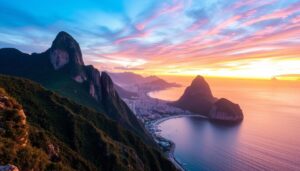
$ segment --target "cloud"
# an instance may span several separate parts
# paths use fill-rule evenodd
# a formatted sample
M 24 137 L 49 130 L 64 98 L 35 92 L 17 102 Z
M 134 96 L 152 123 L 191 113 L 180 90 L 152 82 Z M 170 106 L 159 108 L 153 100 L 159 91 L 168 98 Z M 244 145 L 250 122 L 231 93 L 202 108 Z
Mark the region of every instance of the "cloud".
M 300 55 L 299 49 L 300 37 L 300 3 L 293 0 L 282 1 L 278 0 L 246 0 L 242 1 L 234 0 L 227 1 L 213 0 L 177 0 L 155 1 L 140 3 L 141 7 L 133 3 L 126 4 L 126 8 L 136 11 L 128 13 L 123 5 L 126 1 L 122 1 L 115 7 L 116 1 L 105 3 L 112 5 L 104 8 L 99 5 L 89 5 L 80 1 L 76 4 L 61 4 L 65 11 L 58 11 L 50 2 L 44 12 L 30 11 L 33 7 L 15 6 L 0 2 L 1 12 L 0 17 L 1 21 L 0 36 L 1 36 L 0 47 L 12 46 L 28 52 L 35 50 L 42 51 L 49 47 L 56 33 L 61 30 L 65 30 L 75 37 L 81 45 L 86 63 L 94 65 L 100 69 L 113 70 L 124 70 L 141 71 L 147 73 L 205 73 L 210 75 L 224 73 L 231 75 L 235 67 L 246 75 L 253 73 L 244 70 L 248 64 L 253 68 L 265 59 L 275 63 L 279 68 L 277 57 L 285 65 L 290 64 L 280 57 L 285 57 L 289 60 Z M 284 75 L 288 70 L 282 70 Z M 298 70 L 293 67 L 293 71 Z M 34 48 L 30 47 L 35 44 Z
M 293 4 L 290 6 L 286 8 L 277 10 L 273 12 L 266 15 L 263 15 L 259 17 L 255 18 L 244 23 L 243 22 L 243 26 L 250 26 L 257 23 L 264 21 L 278 19 L 284 19 L 293 14 L 300 11 L 300 2 Z
M 113 68 L 117 70 L 130 71 L 139 71 L 144 70 L 144 68 L 136 67 L 122 67 L 118 66 L 120 67 L 115 67 Z

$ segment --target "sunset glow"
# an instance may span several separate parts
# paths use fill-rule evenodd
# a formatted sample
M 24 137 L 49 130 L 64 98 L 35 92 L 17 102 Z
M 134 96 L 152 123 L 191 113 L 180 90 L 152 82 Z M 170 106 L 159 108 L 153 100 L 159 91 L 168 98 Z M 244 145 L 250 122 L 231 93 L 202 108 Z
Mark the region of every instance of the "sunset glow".
M 45 9 L 39 9 L 40 13 L 32 12 L 30 3 L 25 3 L 15 8 L 13 1 L 4 3 L 0 6 L 1 11 L 9 11 L 0 14 L 1 23 L 0 36 L 6 38 L 0 40 L 0 47 L 14 47 L 28 52 L 28 49 L 41 52 L 51 44 L 51 39 L 57 32 L 66 28 L 79 42 L 83 51 L 85 63 L 94 65 L 101 70 L 106 70 L 116 72 L 130 71 L 147 75 L 194 75 L 199 74 L 207 76 L 271 79 L 276 76 L 292 74 L 300 74 L 300 2 L 296 0 L 268 0 L 264 1 L 258 0 L 230 1 L 208 0 L 171 0 L 165 1 L 147 0 L 140 2 L 128 3 L 134 0 L 120 1 L 115 0 L 107 3 L 93 1 L 84 4 L 80 11 L 73 9 L 71 5 L 66 12 L 57 10 L 57 15 L 50 15 L 49 9 L 56 3 L 45 5 Z M 63 8 L 68 5 L 67 1 L 59 7 Z M 36 44 L 35 50 L 27 47 Z

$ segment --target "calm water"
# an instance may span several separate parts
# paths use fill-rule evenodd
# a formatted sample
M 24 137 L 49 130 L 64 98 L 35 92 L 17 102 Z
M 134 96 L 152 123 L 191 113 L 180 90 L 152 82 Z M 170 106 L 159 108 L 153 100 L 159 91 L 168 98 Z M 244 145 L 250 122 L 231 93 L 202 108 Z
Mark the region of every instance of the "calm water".
M 159 126 L 162 131 L 161 135 L 171 140 L 176 143 L 175 153 L 175 157 L 184 164 L 186 169 L 191 171 L 206 170 L 284 170 L 300 170 L 300 82 L 234 80 L 208 79 L 210 85 L 214 95 L 217 97 L 225 97 L 235 102 L 239 103 L 243 110 L 245 118 L 241 124 L 234 126 L 228 126 L 212 124 L 207 120 L 195 117 L 188 117 L 171 119 L 161 123 Z M 152 93 L 151 96 L 167 100 L 175 100 L 182 94 L 184 87 L 180 88 L 171 89 L 160 92 Z M 190 83 L 191 78 L 179 79 L 175 80 L 185 85 Z

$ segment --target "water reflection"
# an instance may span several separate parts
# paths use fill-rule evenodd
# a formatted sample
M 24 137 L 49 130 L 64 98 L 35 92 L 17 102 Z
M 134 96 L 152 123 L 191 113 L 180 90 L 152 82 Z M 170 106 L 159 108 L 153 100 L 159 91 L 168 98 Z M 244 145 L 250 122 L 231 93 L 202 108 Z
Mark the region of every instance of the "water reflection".
M 161 135 L 175 142 L 176 144 L 175 155 L 178 160 L 185 164 L 185 167 L 189 170 L 242 170 L 265 169 L 269 170 L 274 168 L 289 169 L 298 168 L 299 166 L 289 154 L 295 155 L 299 156 L 299 151 L 293 154 L 286 146 L 282 147 L 282 144 L 275 143 L 260 136 L 260 135 L 248 133 L 244 134 L 242 130 L 243 124 L 235 125 L 222 125 L 209 122 L 208 120 L 197 117 L 184 117 L 182 118 L 177 118 L 168 120 L 160 124 L 159 126 L 162 131 Z
M 213 123 L 201 118 L 189 117 L 172 119 L 161 123 L 161 135 L 175 142 L 176 143 L 175 156 L 185 163 L 187 168 L 192 171 L 197 170 L 300 170 L 300 135 L 298 131 L 300 128 L 300 102 L 300 83 L 293 84 L 265 82 L 253 83 L 248 81 L 234 82 L 221 82 L 217 80 L 210 83 L 213 92 L 216 97 L 227 97 L 231 100 L 239 103 L 244 113 L 245 118 L 243 122 L 237 125 L 225 125 Z M 181 93 L 169 91 L 163 95 L 172 94 L 171 98 L 176 99 L 174 93 L 181 94 Z M 156 94 L 157 98 L 160 95 Z

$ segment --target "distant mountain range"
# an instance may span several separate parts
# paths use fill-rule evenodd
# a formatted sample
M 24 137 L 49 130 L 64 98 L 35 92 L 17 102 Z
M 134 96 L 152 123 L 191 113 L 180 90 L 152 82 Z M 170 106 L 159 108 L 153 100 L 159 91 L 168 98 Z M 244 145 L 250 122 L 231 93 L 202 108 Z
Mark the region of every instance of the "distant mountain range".
M 113 72 L 109 73 L 108 73 L 116 84 L 121 87 L 127 91 L 133 92 L 137 92 L 140 88 L 141 89 L 145 91 L 156 91 L 166 89 L 171 87 L 175 87 L 182 86 L 176 83 L 170 83 L 156 76 L 152 76 L 144 77 L 140 75 L 131 72 L 111 73 Z
M 238 104 L 235 104 L 228 100 L 224 98 L 218 99 L 214 97 L 212 93 L 209 85 L 202 76 L 198 76 L 192 81 L 191 85 L 186 88 L 182 96 L 176 101 L 169 104 L 180 108 L 186 110 L 206 116 L 212 120 L 218 121 L 229 122 L 238 122 L 243 120 L 243 113 Z
M 29 124 L 38 128 L 38 131 L 45 132 L 45 136 L 52 137 L 52 141 L 57 141 L 60 148 L 69 150 L 63 152 L 65 156 L 64 162 L 69 163 L 71 168 L 76 170 L 170 170 L 176 169 L 156 150 L 157 147 L 152 138 L 125 103 L 121 100 L 109 75 L 104 72 L 100 72 L 91 65 L 87 66 L 84 64 L 80 47 L 76 40 L 66 32 L 60 32 L 56 37 L 49 49 L 42 53 L 34 53 L 30 55 L 11 48 L 6 48 L 0 49 L 0 73 L 6 75 L 22 77 L 32 80 L 53 91 L 81 105 L 79 105 L 62 98 L 58 97 L 55 93 L 49 92 L 34 83 L 24 80 L 7 77 L 2 77 L 0 82 L 2 87 L 22 104 L 28 113 Z

